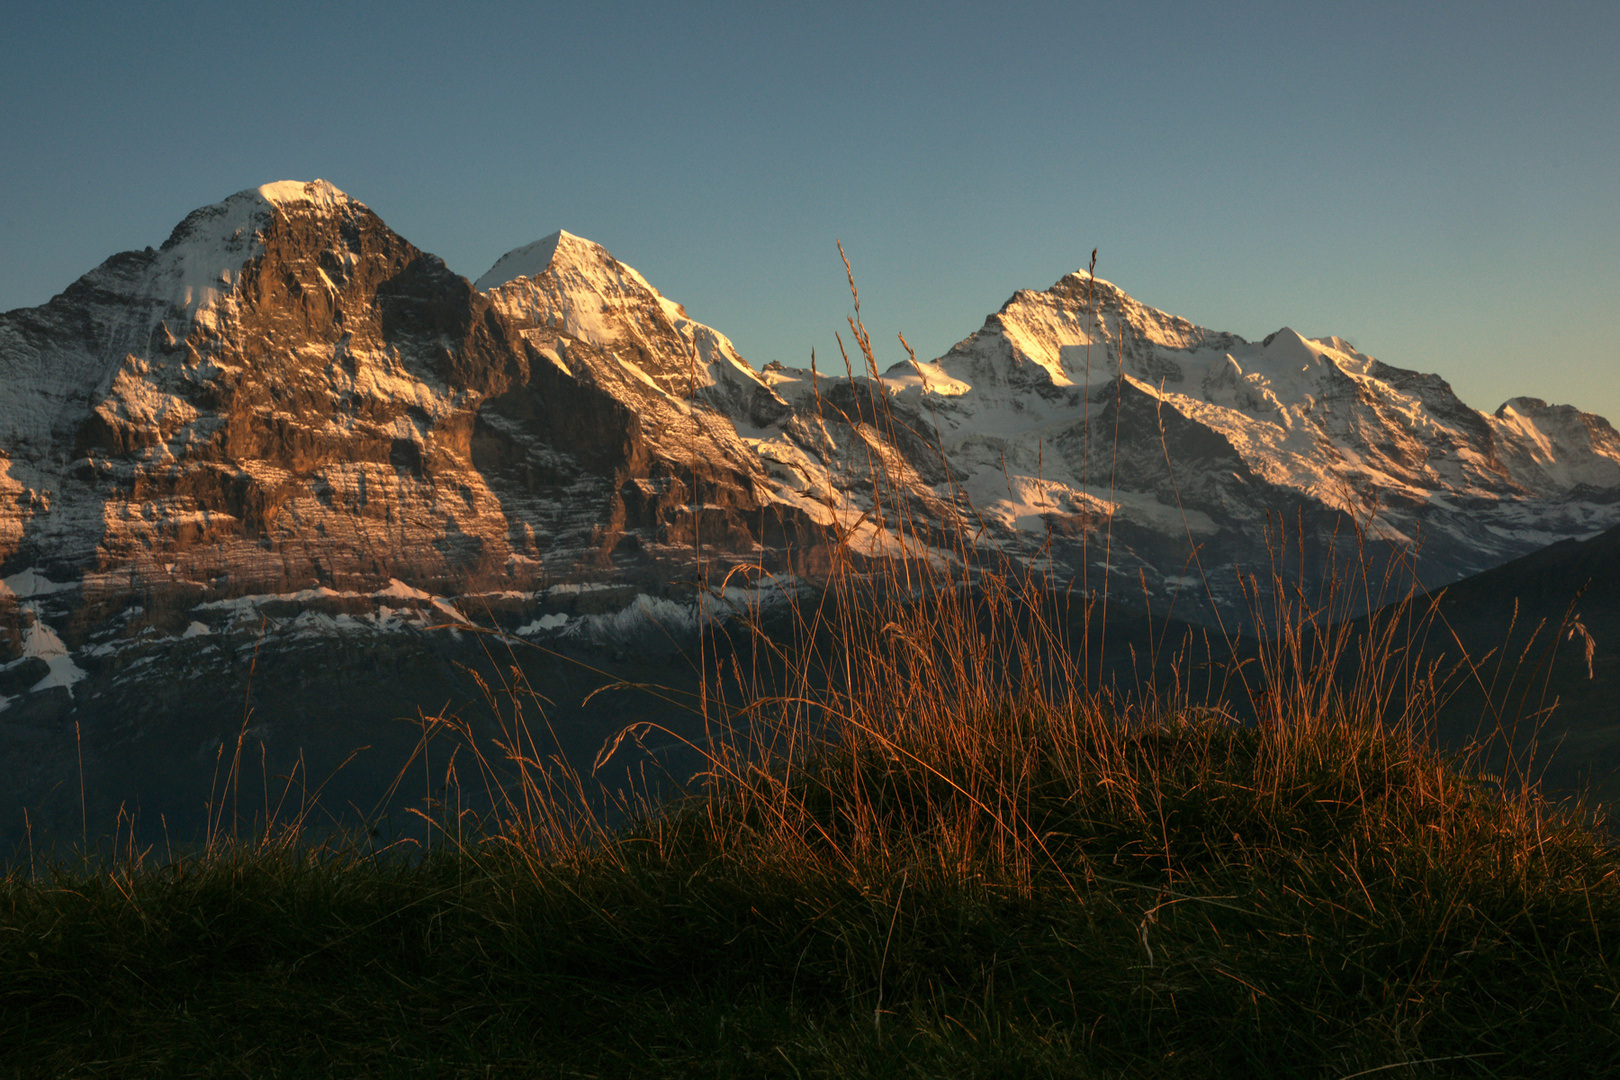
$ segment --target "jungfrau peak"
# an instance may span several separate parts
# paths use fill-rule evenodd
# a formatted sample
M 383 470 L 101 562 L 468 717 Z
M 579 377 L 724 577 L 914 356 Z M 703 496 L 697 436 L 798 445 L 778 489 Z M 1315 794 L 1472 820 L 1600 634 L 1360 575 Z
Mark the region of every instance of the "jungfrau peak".
M 1231 565 L 1265 565 L 1255 542 L 1268 516 L 1326 534 L 1355 522 L 1406 547 L 1422 542 L 1418 566 L 1427 584 L 1442 584 L 1567 535 L 1591 535 L 1614 521 L 1620 489 L 1620 439 L 1607 421 L 1566 406 L 1554 409 L 1532 399 L 1514 399 L 1491 417 L 1465 406 L 1442 378 L 1388 366 L 1335 337 L 1308 339 L 1285 327 L 1258 343 L 1201 328 L 1138 303 L 1110 283 L 1076 273 L 1043 293 L 1019 292 L 978 331 L 932 364 L 890 369 L 887 379 L 925 397 L 955 473 L 982 513 L 1036 532 L 1082 520 L 1089 513 L 1126 531 L 1125 579 L 1158 575 L 1161 595 L 1180 589 L 1195 545 L 1203 568 L 1221 571 L 1199 579 L 1200 590 L 1232 583 Z M 1179 534 L 1191 540 L 1167 549 L 1164 541 Z
M 776 366 L 756 371 L 729 342 L 595 243 L 562 231 L 504 255 L 475 285 L 391 231 L 369 208 L 323 181 L 265 184 L 189 214 L 160 249 L 117 254 L 43 306 L 0 314 L 0 620 L 10 641 L 0 663 L 52 663 L 56 687 L 117 675 L 125 650 L 248 624 L 331 634 L 388 634 L 474 607 L 524 633 L 569 633 L 581 623 L 580 589 L 609 587 L 625 600 L 682 598 L 696 570 L 745 563 L 815 575 L 833 535 L 869 556 L 899 544 L 872 492 L 875 469 L 921 522 L 986 524 L 978 542 L 1022 559 L 1039 549 L 1060 579 L 1131 592 L 1194 617 L 1238 605 L 1233 567 L 1263 568 L 1267 515 L 1325 538 L 1361 525 L 1396 544 L 1420 544 L 1424 581 L 1438 585 L 1568 536 L 1588 536 L 1620 519 L 1620 438 L 1603 418 L 1521 397 L 1486 415 L 1460 402 L 1444 379 L 1388 366 L 1335 337 L 1306 338 L 1286 328 L 1254 344 L 1144 306 L 1110 283 L 1076 272 L 1043 292 L 1021 291 L 942 357 L 868 378 Z

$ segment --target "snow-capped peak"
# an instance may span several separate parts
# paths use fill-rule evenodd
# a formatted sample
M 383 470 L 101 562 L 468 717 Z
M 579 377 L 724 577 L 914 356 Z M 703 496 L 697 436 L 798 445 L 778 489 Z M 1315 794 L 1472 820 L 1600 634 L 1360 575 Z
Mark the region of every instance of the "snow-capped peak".
M 617 261 L 603 246 L 562 230 L 505 254 L 474 285 L 479 291 L 496 295 L 497 306 L 522 310 L 539 324 L 559 327 L 568 335 L 611 349 L 626 336 L 641 333 L 640 320 L 627 314 L 627 309 L 641 309 L 650 303 L 668 318 L 685 317 L 677 305 L 664 299 L 637 271 Z
M 145 299 L 168 303 L 192 317 L 230 291 L 243 266 L 264 251 L 263 233 L 276 214 L 307 207 L 322 211 L 364 206 L 325 180 L 307 181 L 280 181 L 240 191 L 222 201 L 193 211 L 173 230 L 154 263 L 147 281 L 134 290 Z
M 607 256 L 607 252 L 597 244 L 561 229 L 539 240 L 506 253 L 474 284 L 479 291 L 489 291 L 520 277 L 535 277 L 549 269 L 561 248 L 567 261 L 576 261 L 579 255 Z
M 1313 348 L 1312 344 L 1291 328 L 1285 326 L 1262 339 L 1261 346 L 1267 358 L 1282 362 L 1297 361 L 1303 363 L 1314 362 L 1319 354 L 1319 349 Z
M 217 203 L 202 207 L 189 214 L 173 231 L 162 247 L 167 250 L 186 244 L 212 246 L 243 237 L 251 226 L 254 233 L 267 223 L 274 211 L 309 206 L 320 210 L 362 205 L 329 182 L 317 179 L 313 181 L 279 181 L 240 191 Z
M 1556 487 L 1567 488 L 1581 483 L 1601 488 L 1620 485 L 1620 433 L 1603 417 L 1587 414 L 1570 405 L 1551 405 L 1538 398 L 1519 396 L 1504 402 L 1488 420 L 1498 439 L 1500 456 L 1512 471 L 1548 480 Z
M 688 397 L 701 388 L 710 401 L 760 424 L 780 415 L 788 408 L 724 335 L 690 318 L 682 305 L 665 297 L 639 273 L 593 241 L 560 230 L 540 240 L 505 254 L 474 286 L 491 297 L 496 310 L 522 324 L 549 329 L 612 352 L 634 377 L 673 397 Z M 649 356 L 664 356 L 666 363 L 644 366 Z
M 322 179 L 317 179 L 309 182 L 293 181 L 279 181 L 263 185 L 255 189 L 258 196 L 268 203 L 278 206 L 306 203 L 323 208 L 335 207 L 356 202 L 352 198 L 332 184 Z

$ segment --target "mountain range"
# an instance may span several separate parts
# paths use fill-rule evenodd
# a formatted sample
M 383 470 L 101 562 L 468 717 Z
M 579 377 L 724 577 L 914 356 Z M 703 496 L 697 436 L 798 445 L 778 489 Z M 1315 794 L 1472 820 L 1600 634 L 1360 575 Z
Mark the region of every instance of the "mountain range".
M 473 619 L 537 640 L 609 640 L 641 625 L 701 622 L 693 581 L 745 565 L 779 581 L 813 581 L 837 546 L 864 560 L 930 544 L 932 557 L 1007 555 L 1093 595 L 1105 589 L 1206 625 L 1243 620 L 1241 574 L 1265 571 L 1283 535 L 1310 547 L 1301 587 L 1316 588 L 1342 559 L 1415 552 L 1416 584 L 1435 589 L 1569 538 L 1587 539 L 1620 522 L 1620 434 L 1602 417 L 1523 396 L 1485 414 L 1460 401 L 1443 377 L 1387 365 L 1337 337 L 1307 338 L 1285 327 L 1255 343 L 1160 312 L 1082 270 L 1041 291 L 1019 291 L 943 356 L 880 368 L 853 321 L 844 358 L 761 369 L 599 245 L 563 231 L 511 251 L 473 283 L 392 231 L 372 210 L 324 181 L 269 183 L 190 213 L 160 247 L 116 254 L 42 306 L 0 314 L 0 720 L 15 748 L 71 717 L 128 727 L 155 685 L 225 686 L 266 649 L 382 648 Z

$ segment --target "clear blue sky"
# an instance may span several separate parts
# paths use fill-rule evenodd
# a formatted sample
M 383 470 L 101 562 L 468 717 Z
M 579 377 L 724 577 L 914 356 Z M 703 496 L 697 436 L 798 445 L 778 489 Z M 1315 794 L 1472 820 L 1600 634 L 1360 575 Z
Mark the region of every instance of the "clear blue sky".
M 1620 417 L 1620 2 L 1558 4 L 668 4 L 43 4 L 6 4 L 7 63 L 0 65 L 0 310 L 41 303 L 114 251 L 158 244 L 189 210 L 268 180 L 325 178 L 367 203 L 409 240 L 476 278 L 502 253 L 561 227 L 599 241 L 759 363 L 828 355 L 848 305 L 834 240 L 841 238 L 855 265 L 868 323 L 882 344 L 902 330 L 925 358 L 944 352 L 1019 288 L 1044 288 L 1100 250 L 1098 271 L 1147 304 L 1254 339 L 1286 324 L 1310 336 L 1338 333 L 1391 364 L 1442 373 L 1475 408 L 1527 393 Z

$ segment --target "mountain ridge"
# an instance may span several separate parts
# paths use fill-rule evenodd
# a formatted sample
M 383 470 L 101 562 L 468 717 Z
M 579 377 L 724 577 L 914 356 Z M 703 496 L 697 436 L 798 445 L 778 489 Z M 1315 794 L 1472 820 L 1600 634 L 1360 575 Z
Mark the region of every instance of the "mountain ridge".
M 1605 419 L 1524 395 L 1485 415 L 1460 401 L 1444 378 L 1387 365 L 1336 337 L 1308 339 L 1285 327 L 1254 343 L 1141 304 L 1115 285 L 1077 270 L 1043 291 L 1020 290 L 940 358 L 835 374 L 774 364 L 757 371 L 732 344 L 599 245 L 562 230 L 506 253 L 474 284 L 393 232 L 369 207 L 324 181 L 283 181 L 240 192 L 183 218 L 160 249 L 114 255 L 44 305 L 0 316 L 0 575 L 34 574 L 65 587 L 0 618 L 9 663 L 24 655 L 28 618 L 47 619 L 73 656 L 146 631 L 177 635 L 207 603 L 321 590 L 370 597 L 397 581 L 433 597 L 510 594 L 514 628 L 551 619 L 553 586 L 589 581 L 656 598 L 683 595 L 698 564 L 815 575 L 835 542 L 866 558 L 915 549 L 900 517 L 1018 559 L 1038 557 L 1047 571 L 1089 592 L 1126 589 L 1204 622 L 1242 614 L 1241 574 L 1265 567 L 1268 528 L 1304 529 L 1313 540 L 1312 582 L 1357 552 L 1358 531 L 1390 554 L 1420 549 L 1418 583 L 1436 587 L 1566 536 L 1590 536 L 1620 519 L 1620 438 Z
M 1077 271 L 1044 291 L 1020 290 L 942 356 L 879 368 L 858 351 L 845 371 L 750 365 L 731 342 L 597 244 L 561 231 L 508 252 L 475 284 L 391 230 L 372 209 L 324 182 L 264 184 L 187 215 L 161 248 L 115 254 L 43 305 L 0 314 L 0 757 L 32 825 L 66 838 L 82 824 L 61 780 L 82 759 L 112 814 L 126 796 L 173 821 L 231 740 L 245 739 L 279 769 L 338 766 L 359 741 L 410 753 L 391 716 L 401 708 L 476 705 L 467 675 L 487 660 L 473 624 L 640 671 L 646 682 L 674 678 L 670 649 L 742 608 L 813 588 L 841 546 L 857 569 L 893 555 L 1014 561 L 1079 596 L 1107 593 L 1169 620 L 1241 627 L 1249 616 L 1241 575 L 1266 573 L 1285 542 L 1305 563 L 1292 578 L 1311 597 L 1347 562 L 1403 572 L 1416 550 L 1416 586 L 1437 587 L 1567 537 L 1588 537 L 1620 523 L 1620 442 L 1607 420 L 1525 395 L 1486 415 L 1461 403 L 1445 379 L 1384 364 L 1334 337 L 1308 339 L 1284 327 L 1259 342 L 1194 325 Z M 566 752 L 589 756 L 634 710 L 591 717 L 572 709 Z M 532 675 L 576 702 L 594 689 L 569 665 L 548 661 Z M 21 842 L 21 815 L 5 811 L 0 838 Z M 377 798 L 362 774 L 351 797 Z

